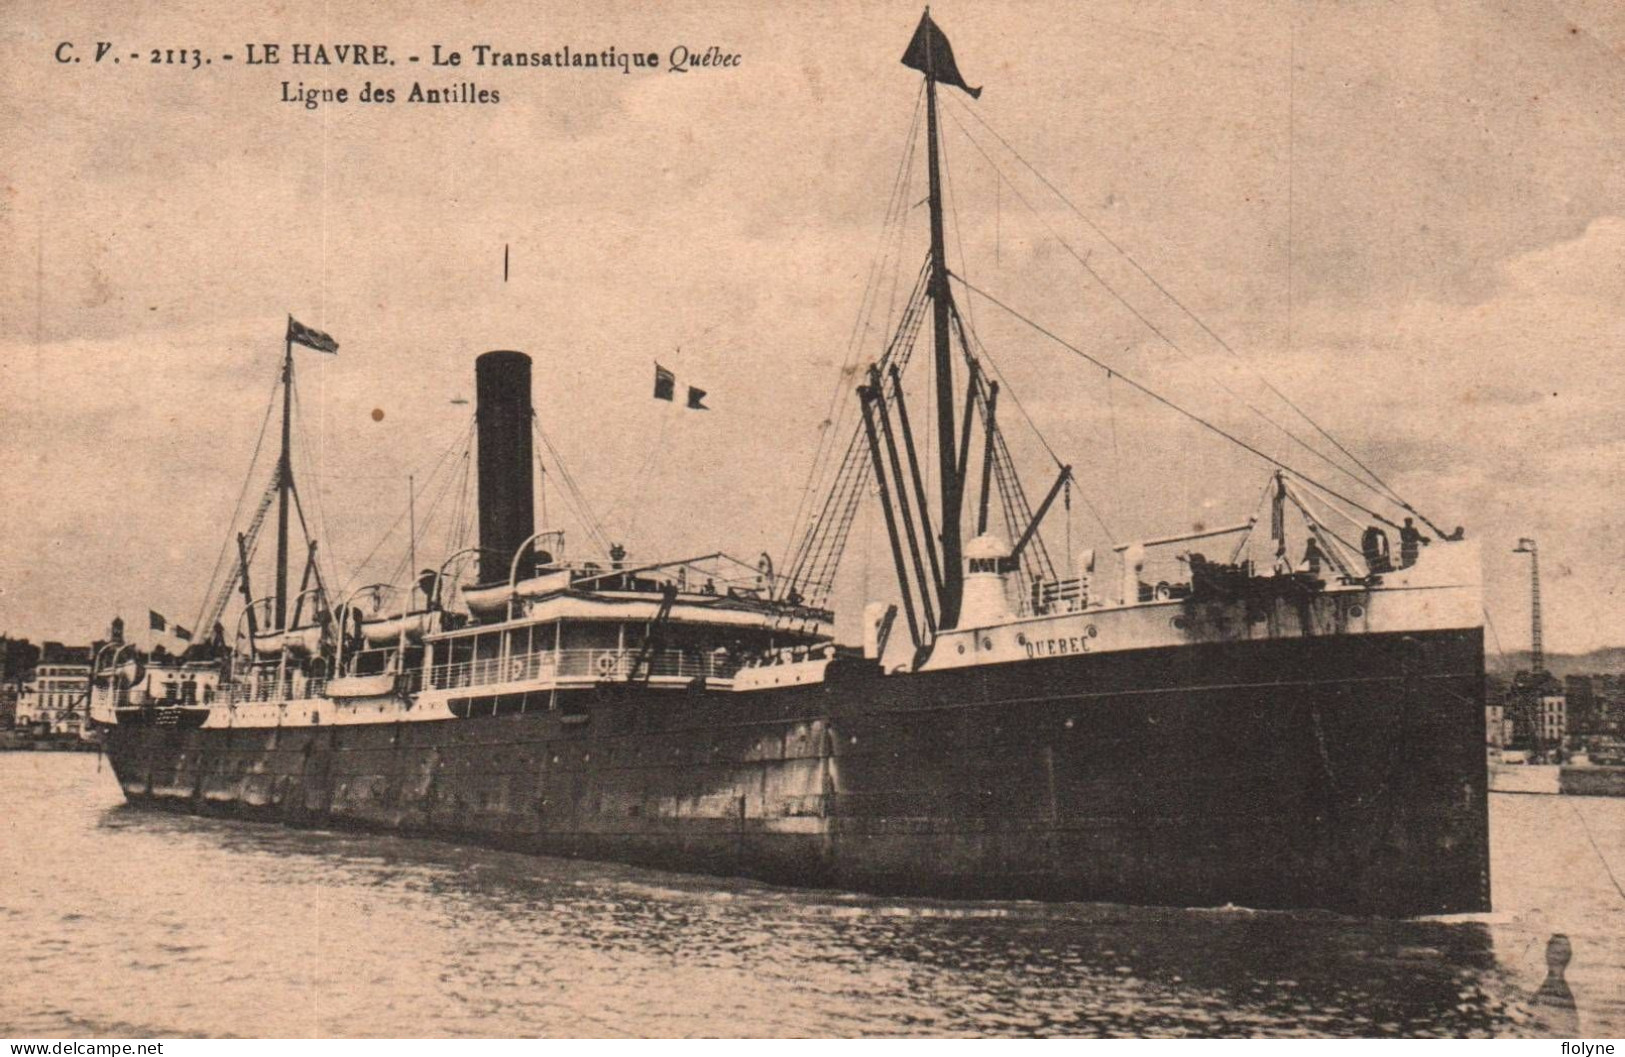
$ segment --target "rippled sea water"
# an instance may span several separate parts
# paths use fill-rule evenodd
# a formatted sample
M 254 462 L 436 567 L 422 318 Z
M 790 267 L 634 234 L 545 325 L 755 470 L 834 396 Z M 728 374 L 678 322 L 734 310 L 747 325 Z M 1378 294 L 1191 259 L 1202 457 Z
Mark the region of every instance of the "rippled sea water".
M 0 753 L 0 1036 L 905 1036 L 912 1035 L 1263 1036 L 1625 1036 L 1625 856 L 1625 799 L 1491 795 L 1495 913 L 1396 923 L 1308 913 L 1159 909 L 1100 904 L 958 903 L 807 891 L 403 840 L 198 819 L 126 808 L 110 771 L 92 754 Z M 1559 977 L 1547 968 L 1566 948 L 1571 958 Z

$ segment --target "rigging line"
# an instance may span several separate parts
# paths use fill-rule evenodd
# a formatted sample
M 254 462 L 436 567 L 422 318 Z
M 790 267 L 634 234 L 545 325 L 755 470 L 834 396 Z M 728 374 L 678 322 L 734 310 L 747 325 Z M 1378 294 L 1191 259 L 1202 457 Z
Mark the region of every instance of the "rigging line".
M 1583 815 L 1578 808 L 1573 797 L 1565 798 L 1579 822 L 1592 848 L 1614 888 L 1620 896 L 1622 901 L 1625 901 L 1625 889 L 1615 875 L 1610 865 L 1598 846 Z
M 1497 651 L 1500 656 L 1504 670 L 1511 671 L 1512 665 L 1504 650 L 1499 636 L 1487 607 L 1481 607 L 1495 643 Z
M 968 274 L 962 227 L 958 213 L 951 168 L 949 162 L 946 136 L 939 136 L 939 153 L 941 157 L 941 167 L 946 194 L 953 220 L 954 238 L 960 261 L 961 271 Z M 967 305 L 967 316 L 971 331 L 975 330 L 973 305 Z
M 444 531 L 441 536 L 441 554 L 449 555 L 458 549 L 455 545 L 458 527 L 461 523 L 466 511 L 466 492 L 462 483 L 462 478 L 468 464 L 459 460 L 463 464 L 457 469 L 452 471 L 452 476 L 458 482 L 456 494 Z M 426 541 L 429 535 L 425 533 Z
M 549 516 L 547 498 L 547 481 L 548 475 L 542 458 L 540 445 L 533 445 L 533 459 L 537 476 L 537 485 L 540 496 L 541 519 L 540 523 L 544 530 L 553 528 Z
M 466 548 L 473 535 L 476 509 L 476 495 L 474 486 L 473 461 L 466 452 L 462 458 L 462 468 L 460 490 L 461 511 L 456 526 L 455 544 L 447 553 L 452 553 Z
M 415 528 L 420 536 L 426 537 L 428 531 L 442 502 L 457 481 L 457 472 L 449 471 L 441 478 L 439 489 L 416 521 Z M 414 540 L 409 538 L 405 549 L 386 582 L 398 585 L 409 570 L 409 565 L 416 549 Z M 427 481 L 425 491 L 427 495 Z
M 1179 405 L 1117 370 L 1117 376 L 1130 386 L 1270 464 L 1289 473 L 1328 494 L 1394 528 L 1400 527 L 1378 512 L 1348 497 L 1275 457 L 1268 454 Z M 959 275 L 949 274 L 964 286 L 1056 343 L 1103 370 L 1114 370 L 1089 353 L 1071 344 L 990 294 L 973 285 Z
M 191 626 L 196 632 L 216 592 L 218 578 L 224 565 L 226 553 L 233 539 L 232 531 L 242 513 L 249 485 L 254 477 L 254 470 L 259 458 L 274 406 L 276 389 L 281 383 L 282 366 L 279 361 L 272 386 L 266 402 L 266 409 L 255 445 L 253 454 L 218 556 L 206 587 L 202 605 Z
M 1034 512 L 1002 433 L 997 431 L 995 438 L 996 447 L 1005 466 L 1005 473 L 1009 476 L 1012 492 L 1019 503 L 1018 508 L 1023 526 L 1034 521 Z M 1041 528 L 1035 530 L 1023 559 L 1031 558 L 1037 570 L 1042 573 L 1045 579 L 1055 579 L 1053 562 L 1050 557 Z
M 1115 494 L 1121 498 L 1122 494 L 1121 469 L 1121 458 L 1115 409 L 1115 400 L 1113 384 L 1114 376 L 1111 371 L 1107 371 L 1105 381 L 1109 418 L 1110 434 L 1113 457 L 1113 481 Z
M 456 473 L 448 472 L 444 477 L 438 491 L 417 522 L 418 532 L 426 532 L 428 526 L 432 524 L 437 510 L 457 479 Z M 415 550 L 415 541 L 408 539 L 407 547 L 387 579 L 390 584 L 399 584 L 408 573 L 411 560 Z
M 857 440 L 853 435 L 839 468 L 833 461 L 837 442 L 835 438 L 845 434 L 849 412 L 856 402 L 849 397 L 834 408 L 833 419 L 825 430 L 819 461 L 813 468 L 803 492 L 786 551 L 796 538 L 804 538 L 813 531 L 814 496 L 824 495 L 843 471 L 852 454 L 851 447 Z M 906 332 L 920 309 L 929 261 L 920 267 L 903 319 L 882 355 L 882 361 L 894 356 L 899 341 L 907 338 Z M 849 385 L 854 364 L 849 360 L 843 367 L 837 386 L 838 390 Z
M 533 434 L 540 440 L 552 458 L 556 473 L 561 479 L 565 487 L 565 500 L 575 514 L 586 534 L 607 554 L 610 547 L 602 522 L 593 512 L 568 465 L 547 433 L 540 425 L 539 417 L 532 413 Z
M 920 132 L 919 120 L 926 93 L 926 84 L 922 81 L 905 153 L 902 175 L 901 192 L 894 221 L 893 240 L 889 258 L 901 263 L 908 218 L 914 207 L 911 203 L 914 178 L 914 160 L 917 155 Z M 885 322 L 886 328 L 890 330 L 896 306 L 900 277 L 893 267 Z
M 313 463 L 315 446 L 312 442 L 300 392 L 297 386 L 294 390 L 293 416 L 301 443 L 300 457 L 302 468 L 300 473 L 311 478 L 313 494 L 313 518 L 318 524 L 321 530 L 320 538 L 327 542 L 332 560 L 342 565 L 331 529 L 320 479 L 322 476 L 315 471 Z
M 1035 436 L 1058 468 L 1064 465 L 1041 431 L 1021 400 L 1016 389 L 1010 382 L 973 327 L 968 330 L 960 323 L 960 341 L 970 352 L 970 340 L 974 340 L 975 346 L 984 361 L 992 367 L 1001 385 L 1001 396 L 1006 396 L 1014 403 Z M 978 386 L 979 405 L 985 408 L 986 396 L 979 381 Z M 957 322 L 958 316 L 957 310 L 955 316 Z
M 1037 210 L 1012 182 L 1012 191 L 1021 203 L 1043 223 L 1050 233 L 1093 279 L 1160 341 L 1193 365 L 1205 365 L 1182 347 L 1106 280 L 1089 262 L 1087 256 L 1081 256 Z M 1404 502 L 1389 489 L 1385 491 L 1365 481 L 1274 419 L 1233 389 L 1214 373 L 1210 371 L 1214 383 L 1223 391 L 1264 422 L 1278 430 L 1307 451 L 1361 486 L 1398 505 L 1405 506 Z M 988 162 L 999 172 L 997 165 L 955 117 L 956 123 Z
M 593 512 L 566 463 L 546 432 L 540 425 L 539 418 L 533 411 L 532 416 L 533 434 L 547 450 L 553 461 L 556 473 L 564 483 L 566 504 L 570 505 L 586 534 L 607 554 L 611 546 L 604 532 L 603 524 Z
M 460 470 L 453 472 L 459 481 L 457 498 L 443 537 L 443 553 L 448 556 L 463 549 L 464 541 L 468 535 L 469 517 L 471 508 L 468 481 L 470 470 L 470 461 L 465 453 L 461 460 Z
M 319 560 L 313 560 L 309 555 L 309 545 L 314 542 L 310 534 L 303 509 L 298 489 L 291 486 L 289 490 L 294 500 L 294 505 L 307 546 L 307 559 L 314 568 L 318 587 L 325 596 L 327 582 L 321 573 Z
M 983 360 L 992 367 L 1001 384 L 1001 395 L 1008 395 L 1058 468 L 1064 468 L 1064 464 L 1049 444 L 1026 409 L 1015 389 L 1008 380 L 976 331 L 970 329 L 969 337 L 974 340 Z M 1101 512 L 1089 498 L 1084 489 L 1080 486 L 1075 489 L 1078 496 L 1105 533 L 1109 541 L 1115 546 L 1117 538 Z M 979 374 L 976 389 L 978 407 L 985 416 L 987 393 Z M 1009 459 L 1008 448 L 1001 429 L 995 438 Z M 961 325 L 961 342 L 966 342 L 966 331 Z M 1015 467 L 1011 458 L 1012 473 Z
M 860 304 L 849 335 L 840 373 L 826 407 L 825 421 L 832 423 L 821 435 L 796 512 L 791 522 L 790 538 L 786 542 L 785 553 L 789 552 L 794 540 L 798 536 L 805 507 L 821 465 L 833 450 L 836 431 L 834 421 L 842 392 L 846 387 L 847 369 L 853 361 L 880 285 L 880 278 L 886 261 L 890 259 L 891 228 L 901 215 L 899 204 L 905 198 L 902 189 L 917 133 L 919 112 L 924 96 L 923 81 L 910 124 L 909 135 L 892 180 L 892 190 Z
M 859 431 L 852 434 L 838 467 L 821 475 L 814 492 L 825 496 L 823 506 L 815 513 L 809 506 L 806 524 L 800 533 L 802 542 L 788 564 L 788 582 L 792 587 L 810 564 L 813 571 L 821 570 L 832 559 L 825 553 L 832 547 L 842 546 L 855 500 L 847 495 L 861 488 L 870 463 L 863 456 L 863 434 Z M 923 320 L 924 292 L 928 268 L 923 263 L 903 321 L 878 363 L 882 366 L 906 365 Z M 827 519 L 833 511 L 843 520 L 832 523 Z
M 425 493 L 453 451 L 461 450 L 466 451 L 472 442 L 476 422 L 475 416 L 470 415 L 468 423 L 442 453 L 419 487 L 419 494 Z M 378 539 L 371 550 L 353 570 L 338 592 L 341 596 L 348 593 L 395 531 L 408 516 L 408 509 L 402 509 L 395 520 Z
M 917 334 L 927 300 L 929 272 L 929 254 L 922 260 L 896 328 L 891 330 L 877 362 L 883 365 L 906 355 L 903 347 L 911 344 Z M 857 359 L 846 364 L 837 385 L 846 390 L 844 400 L 835 408 L 834 423 L 828 432 L 829 444 L 809 496 L 821 494 L 827 486 L 834 468 L 833 459 L 838 437 L 852 430 L 853 440 L 859 435 L 854 422 L 857 403 L 851 384 L 855 371 Z M 802 512 L 809 518 L 812 513 L 810 506 Z
M 1010 383 L 976 331 L 972 327 L 968 333 L 980 351 L 982 359 L 991 367 L 1001 382 L 1001 393 L 1007 393 L 1028 424 L 1029 428 L 1059 469 L 1065 467 L 1026 409 L 1014 387 Z M 1103 515 L 1080 486 L 1077 490 L 1079 497 L 1114 546 L 1118 540 Z M 1010 472 L 1015 473 L 1014 460 L 1010 457 L 1002 429 L 997 434 L 997 442 L 1010 464 Z M 976 390 L 979 407 L 985 415 L 987 396 L 979 375 Z M 960 328 L 960 336 L 968 355 L 969 346 L 964 325 L 959 319 L 956 311 L 955 318 Z
M 1253 531 L 1257 523 L 1255 516 L 1243 532 L 1231 554 L 1229 561 L 1233 563 L 1237 562 L 1248 546 L 1253 536 Z M 1262 507 L 1272 488 L 1274 477 L 1272 473 L 1265 481 L 1258 498 L 1248 509 L 1255 515 Z
M 1308 500 L 1289 485 L 1287 489 L 1287 494 L 1307 517 L 1312 525 L 1328 534 L 1344 548 L 1350 557 L 1356 556 L 1363 557 L 1363 552 L 1347 539 L 1325 524 L 1325 519 L 1310 509 Z M 1323 499 L 1311 492 L 1311 497 L 1317 499 L 1320 505 L 1328 509 L 1335 509 Z
M 839 468 L 823 479 L 829 481 L 823 506 L 815 516 L 809 509 L 809 521 L 801 543 L 788 565 L 789 575 L 779 581 L 788 590 L 801 583 L 831 588 L 852 527 L 852 520 L 867 488 L 871 463 L 865 456 L 864 433 L 857 431 L 851 435 Z M 876 364 L 883 370 L 894 366 L 900 371 L 906 367 L 913 353 L 924 318 L 928 299 L 925 294 L 929 271 L 929 259 L 922 265 L 903 320 Z
M 973 108 L 964 105 L 963 110 L 969 113 L 1064 204 L 1184 314 L 1224 350 L 1254 373 L 1270 392 L 1281 400 L 1333 446 L 1371 478 L 1392 500 L 1408 510 L 1415 512 L 1394 489 L 1274 385 L 1263 373 L 1253 366 L 1199 316 L 1152 275 L 1122 246 L 1085 214 L 1041 173 Z
M 1356 527 L 1361 529 L 1365 527 L 1364 522 L 1353 516 L 1325 497 L 1316 493 L 1312 493 L 1317 501 L 1327 510 L 1334 513 Z
M 533 447 L 533 454 L 540 467 L 541 461 L 540 449 L 545 449 L 553 461 L 557 475 L 563 487 L 563 498 L 590 541 L 607 550 L 607 545 L 602 538 L 602 531 L 576 486 L 567 466 L 540 423 L 539 417 L 533 410 L 531 422 L 534 440 L 539 441 L 539 447 Z

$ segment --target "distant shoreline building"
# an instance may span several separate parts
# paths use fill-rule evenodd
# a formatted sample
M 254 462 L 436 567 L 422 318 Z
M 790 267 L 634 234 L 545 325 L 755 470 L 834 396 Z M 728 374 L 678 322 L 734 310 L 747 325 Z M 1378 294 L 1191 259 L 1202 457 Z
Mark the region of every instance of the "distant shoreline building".
M 40 662 L 23 682 L 16 701 L 15 722 L 17 726 L 43 727 L 54 734 L 77 734 L 84 728 L 88 711 L 91 665 L 91 647 L 70 647 L 48 641 L 42 646 Z

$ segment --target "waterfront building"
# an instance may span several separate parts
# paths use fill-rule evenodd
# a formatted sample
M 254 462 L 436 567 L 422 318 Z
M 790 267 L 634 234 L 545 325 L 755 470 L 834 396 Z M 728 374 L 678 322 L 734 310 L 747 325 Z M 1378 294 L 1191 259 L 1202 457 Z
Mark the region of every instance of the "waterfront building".
M 1568 718 L 1567 699 L 1565 693 L 1549 691 L 1540 695 L 1538 701 L 1537 716 L 1540 727 L 1540 737 L 1543 744 L 1555 746 L 1562 746 L 1568 732 Z
M 77 734 L 86 724 L 93 647 L 74 647 L 55 642 L 45 642 L 38 651 L 38 661 L 33 670 L 22 677 L 17 695 L 15 722 L 17 726 L 45 727 L 50 733 Z
M 89 663 L 39 664 L 31 677 L 25 680 L 17 699 L 16 725 L 46 725 L 52 733 L 77 733 L 83 725 L 87 706 L 90 671 Z
M 1486 743 L 1490 748 L 1501 749 L 1509 743 L 1505 705 L 1497 702 L 1486 705 Z

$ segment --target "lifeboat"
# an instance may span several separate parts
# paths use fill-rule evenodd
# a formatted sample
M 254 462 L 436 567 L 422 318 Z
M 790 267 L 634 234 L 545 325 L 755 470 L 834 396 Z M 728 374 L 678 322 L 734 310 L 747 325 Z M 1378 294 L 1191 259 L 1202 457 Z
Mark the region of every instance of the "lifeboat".
M 254 635 L 254 647 L 256 654 L 262 657 L 275 656 L 285 649 L 294 655 L 304 657 L 314 655 L 319 652 L 324 630 L 319 624 L 281 631 Z
M 519 582 L 514 586 L 514 596 L 523 599 L 538 599 L 568 589 L 572 580 L 569 570 L 561 570 L 533 577 Z
M 503 583 L 465 587 L 461 590 L 461 597 L 471 613 L 480 618 L 488 619 L 505 615 L 506 608 L 512 601 L 540 599 L 556 594 L 569 588 L 572 576 L 568 570 L 559 570 L 531 577 L 514 584 Z
M 412 642 L 420 642 L 424 635 L 433 630 L 433 612 L 427 610 L 362 621 L 362 632 L 368 645 L 376 647 L 397 643 L 403 634 Z
M 503 614 L 510 601 L 514 598 L 514 590 L 507 582 L 497 584 L 469 587 L 464 587 L 461 592 L 462 599 L 472 614 L 483 619 L 488 619 Z

